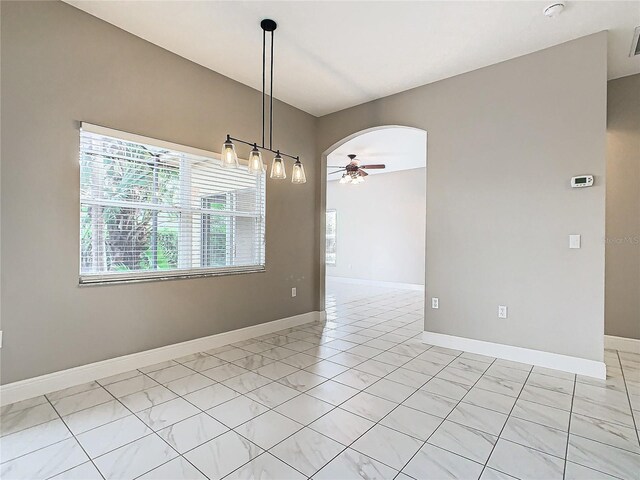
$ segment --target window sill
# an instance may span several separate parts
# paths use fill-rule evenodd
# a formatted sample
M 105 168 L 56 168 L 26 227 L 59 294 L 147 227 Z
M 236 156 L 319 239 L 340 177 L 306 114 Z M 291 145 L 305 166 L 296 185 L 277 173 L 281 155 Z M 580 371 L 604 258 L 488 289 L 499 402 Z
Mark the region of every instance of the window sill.
M 147 274 L 138 276 L 128 276 L 115 274 L 112 276 L 104 276 L 97 278 L 93 278 L 89 276 L 79 277 L 78 287 L 84 287 L 139 283 L 201 278 L 248 274 L 257 273 L 264 273 L 267 269 L 263 266 L 261 267 L 247 267 L 242 269 L 218 271 L 204 271 L 200 273 L 190 272 L 160 272 L 151 275 Z

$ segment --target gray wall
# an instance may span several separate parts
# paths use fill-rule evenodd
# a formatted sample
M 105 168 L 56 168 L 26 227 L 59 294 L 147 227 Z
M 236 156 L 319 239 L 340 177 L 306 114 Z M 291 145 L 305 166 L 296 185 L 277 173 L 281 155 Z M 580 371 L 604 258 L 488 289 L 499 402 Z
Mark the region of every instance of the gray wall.
M 367 176 L 364 183 L 357 185 L 346 185 L 333 181 L 327 183 L 327 208 L 337 210 L 337 265 L 326 267 L 328 276 L 344 277 L 370 280 L 417 284 L 424 284 L 425 274 L 424 261 L 425 249 L 426 195 L 426 168 L 421 168 Z
M 607 152 L 606 264 L 605 334 L 640 339 L 640 74 L 608 81 Z
M 78 287 L 79 178 L 78 147 L 79 121 L 83 121 L 217 152 L 227 132 L 246 139 L 260 137 L 260 93 L 166 51 L 61 2 L 1 2 L 2 133 L 2 273 L 2 384 L 75 366 L 307 312 L 318 309 L 317 230 L 315 200 L 319 186 L 318 163 L 314 163 L 316 118 L 277 101 L 275 105 L 274 142 L 284 151 L 301 153 L 308 175 L 307 185 L 299 186 L 267 180 L 267 273 L 98 287 Z M 297 298 L 290 298 L 290 287 L 297 286 Z
M 439 310 L 426 309 L 425 330 L 597 360 L 603 359 L 604 305 L 605 163 L 607 33 L 602 32 L 522 57 L 341 111 L 319 119 L 318 152 L 325 152 L 336 143 L 355 132 L 381 125 L 402 125 L 425 129 L 428 133 L 426 285 L 427 297 L 440 297 Z M 570 177 L 582 173 L 594 174 L 597 182 L 593 188 L 575 190 L 569 188 Z M 583 249 L 568 249 L 568 234 L 581 233 Z M 509 306 L 509 319 L 496 318 L 499 303 Z

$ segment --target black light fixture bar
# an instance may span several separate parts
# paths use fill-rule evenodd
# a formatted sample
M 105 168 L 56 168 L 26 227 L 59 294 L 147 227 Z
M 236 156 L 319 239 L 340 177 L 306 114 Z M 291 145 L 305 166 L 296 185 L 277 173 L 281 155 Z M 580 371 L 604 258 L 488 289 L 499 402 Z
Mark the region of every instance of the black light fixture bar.
M 284 153 L 273 147 L 273 79 L 274 57 L 274 32 L 278 25 L 273 19 L 263 19 L 260 24 L 263 31 L 262 72 L 262 143 L 252 142 L 240 139 L 227 134 L 222 151 L 222 167 L 239 168 L 238 159 L 233 142 L 244 144 L 253 148 L 249 158 L 248 172 L 255 174 L 265 174 L 261 155 L 258 150 L 268 151 L 275 154 L 271 168 L 271 179 L 286 179 L 286 174 L 283 157 L 295 160 L 291 177 L 292 184 L 302 184 L 306 182 L 304 168 L 298 156 Z M 268 148 L 266 142 L 267 138 L 265 129 L 266 117 L 266 90 L 267 74 L 266 69 L 267 43 L 267 33 L 270 33 L 269 111 L 269 125 Z
M 227 133 L 227 141 L 231 141 L 247 145 L 251 147 L 255 147 L 262 150 L 268 151 L 272 153 L 279 154 L 284 157 L 286 157 L 295 160 L 299 160 L 299 156 L 296 156 L 285 153 L 278 150 L 274 150 L 268 147 L 256 144 L 255 142 L 250 142 L 231 136 Z

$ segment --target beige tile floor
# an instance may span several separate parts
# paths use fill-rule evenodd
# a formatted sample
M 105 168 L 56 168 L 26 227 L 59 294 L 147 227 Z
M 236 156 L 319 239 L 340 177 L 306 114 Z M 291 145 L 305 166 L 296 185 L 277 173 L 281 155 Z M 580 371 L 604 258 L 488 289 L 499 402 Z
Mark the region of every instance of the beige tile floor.
M 423 344 L 420 339 L 423 321 L 423 295 L 419 292 L 333 283 L 328 288 L 326 323 L 305 325 L 92 382 L 1 408 L 0 477 L 5 480 L 50 478 L 81 479 L 328 479 L 494 479 L 527 478 L 554 479 L 640 478 L 640 447 L 637 428 L 640 423 L 640 355 L 606 350 L 609 378 L 604 381 Z

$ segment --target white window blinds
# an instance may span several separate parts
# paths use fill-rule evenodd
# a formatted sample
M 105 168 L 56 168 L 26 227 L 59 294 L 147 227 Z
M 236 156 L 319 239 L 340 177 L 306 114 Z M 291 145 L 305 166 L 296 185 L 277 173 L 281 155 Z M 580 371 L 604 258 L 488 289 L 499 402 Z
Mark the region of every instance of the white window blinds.
M 244 169 L 223 169 L 217 154 L 90 125 L 83 123 L 80 136 L 80 283 L 92 283 L 200 275 L 241 273 L 265 270 L 265 175 L 251 175 Z

